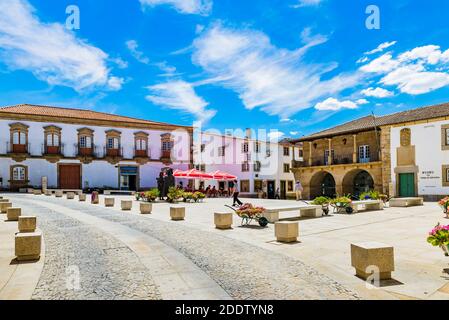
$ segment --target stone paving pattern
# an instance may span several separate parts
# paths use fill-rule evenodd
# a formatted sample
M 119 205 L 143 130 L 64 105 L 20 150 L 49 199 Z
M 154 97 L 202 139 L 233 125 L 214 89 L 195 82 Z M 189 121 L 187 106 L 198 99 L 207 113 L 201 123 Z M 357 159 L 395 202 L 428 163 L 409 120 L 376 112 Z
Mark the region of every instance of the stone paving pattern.
M 178 250 L 203 270 L 225 290 L 232 298 L 240 299 L 360 299 L 355 293 L 325 275 L 319 273 L 299 260 L 236 240 L 209 232 L 181 225 L 182 223 L 166 222 L 100 207 L 66 201 L 62 203 L 60 199 L 48 198 L 44 200 L 63 205 L 68 205 L 73 209 L 104 219 L 118 223 L 147 234 Z M 53 213 L 47 213 L 41 208 L 35 208 L 38 212 L 40 224 L 44 230 L 48 253 L 43 275 L 34 297 L 45 299 L 63 297 L 68 299 L 77 298 L 125 299 L 132 298 L 158 298 L 157 291 L 148 277 L 131 252 L 112 239 L 63 216 Z M 75 294 L 61 290 L 65 285 L 65 267 L 72 264 L 80 266 L 81 272 L 90 275 L 82 281 L 83 291 Z M 108 250 L 116 250 L 115 255 L 107 255 Z M 137 288 L 141 289 L 136 293 Z
M 32 299 L 85 300 L 159 299 L 160 295 L 148 271 L 130 249 L 114 238 L 93 228 L 83 224 L 62 214 L 34 204 L 31 208 L 26 201 L 16 200 L 20 198 L 15 196 L 14 203 L 23 208 L 25 212 L 31 212 L 38 217 L 38 227 L 43 230 L 46 249 L 46 257 L 43 271 Z M 70 280 L 73 273 L 72 266 L 78 267 L 80 290 L 68 290 L 67 282 L 71 285 L 77 283 Z

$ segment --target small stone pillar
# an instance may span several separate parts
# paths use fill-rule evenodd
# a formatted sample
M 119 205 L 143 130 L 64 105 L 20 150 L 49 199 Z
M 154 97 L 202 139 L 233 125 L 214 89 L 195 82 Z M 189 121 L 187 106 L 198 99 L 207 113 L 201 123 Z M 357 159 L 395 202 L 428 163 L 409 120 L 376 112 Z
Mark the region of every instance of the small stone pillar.
M 130 211 L 132 208 L 132 201 L 130 200 L 122 200 L 121 203 L 121 209 L 124 211 Z
M 299 224 L 298 222 L 290 221 L 283 221 L 279 222 L 275 222 L 275 235 L 278 242 L 282 242 L 287 243 L 296 242 L 299 235 Z
M 55 193 L 55 197 L 59 198 L 63 197 L 63 191 L 61 190 L 56 190 Z
M 394 263 L 394 248 L 389 245 L 377 242 L 366 242 L 362 243 L 351 244 L 351 264 L 356 270 L 356 275 L 365 280 L 374 273 L 378 272 L 379 280 L 386 280 L 391 279 L 391 273 L 395 270 Z
M 152 204 L 150 203 L 140 203 L 140 210 L 141 214 L 151 214 L 152 212 Z
M 28 233 L 35 232 L 37 224 L 37 218 L 34 216 L 20 216 L 18 220 L 18 224 L 19 232 L 22 233 Z
M 2 202 L 4 203 L 0 203 L 0 209 L 1 213 L 6 214 L 8 208 L 12 208 L 12 203 L 8 202 Z
M 106 198 L 104 199 L 105 207 L 114 207 L 115 203 L 115 198 Z
M 73 200 L 75 197 L 75 193 L 73 192 L 67 192 L 66 197 L 68 198 L 66 199 Z
M 222 230 L 226 229 L 230 229 L 232 228 L 233 218 L 233 214 L 228 212 L 218 212 L 214 213 L 214 222 L 217 229 L 222 229 Z
M 172 220 L 177 221 L 184 220 L 185 218 L 185 207 L 181 206 L 171 206 L 170 209 L 170 216 Z
M 39 230 L 31 233 L 17 233 L 15 236 L 15 254 L 18 261 L 34 261 L 39 259 L 41 252 L 42 234 Z
M 86 194 L 81 194 L 83 193 L 79 194 L 79 201 L 81 202 L 85 202 L 86 200 Z
M 10 221 L 18 221 L 18 220 L 21 215 L 21 208 L 14 208 L 10 207 L 12 208 L 7 208 L 7 220 Z

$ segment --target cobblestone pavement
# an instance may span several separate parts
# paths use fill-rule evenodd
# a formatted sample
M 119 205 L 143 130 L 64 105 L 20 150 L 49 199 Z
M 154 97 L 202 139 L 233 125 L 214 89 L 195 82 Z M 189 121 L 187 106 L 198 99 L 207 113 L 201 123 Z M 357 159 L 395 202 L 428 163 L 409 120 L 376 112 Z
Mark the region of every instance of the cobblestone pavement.
M 173 223 L 156 220 L 149 217 L 123 213 L 98 206 L 93 206 L 71 201 L 48 198 L 44 200 L 63 205 L 67 205 L 71 208 L 94 216 L 121 224 L 149 235 L 157 239 L 181 252 L 203 270 L 231 296 L 236 299 L 360 299 L 357 295 L 329 277 L 316 271 L 298 260 L 255 246 L 209 232 L 200 230 L 177 223 Z M 103 259 L 105 268 L 103 272 L 91 271 L 106 278 L 105 270 L 109 267 L 124 271 L 124 269 L 110 265 L 104 253 L 97 249 L 93 249 L 88 246 L 84 249 L 75 244 L 75 248 L 63 248 L 68 251 L 85 251 L 82 256 L 90 256 L 93 260 L 99 252 L 99 259 Z M 59 269 L 52 264 L 58 264 L 58 259 L 54 262 L 49 259 L 49 265 L 50 274 L 45 273 L 39 287 L 45 286 L 47 277 Z M 87 233 L 81 237 L 79 227 L 72 235 L 85 239 L 92 237 Z M 59 228 L 58 224 L 64 226 L 64 222 L 59 222 L 56 217 L 52 228 Z M 50 239 L 49 246 L 59 246 Z M 113 246 L 106 242 L 102 245 L 108 248 Z M 67 228 L 70 235 L 70 224 Z M 126 271 L 127 277 L 132 274 Z M 116 275 L 120 279 L 120 272 Z M 54 239 L 58 242 L 63 239 Z M 99 236 L 93 236 L 94 240 Z M 123 267 L 123 262 L 120 258 Z
M 36 300 L 67 299 L 79 300 L 83 299 L 108 300 L 137 299 L 160 299 L 160 294 L 149 273 L 132 251 L 114 238 L 106 234 L 59 213 L 38 205 L 28 203 L 24 197 L 14 197 L 14 203 L 23 208 L 24 212 L 31 212 L 38 217 L 38 226 L 44 233 L 46 247 L 44 268 L 32 298 Z

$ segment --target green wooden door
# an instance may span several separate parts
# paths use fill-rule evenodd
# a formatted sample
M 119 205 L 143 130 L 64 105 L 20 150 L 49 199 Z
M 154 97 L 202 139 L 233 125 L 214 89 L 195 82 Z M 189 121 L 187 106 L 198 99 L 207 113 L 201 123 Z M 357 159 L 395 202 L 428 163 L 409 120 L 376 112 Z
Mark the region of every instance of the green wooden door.
M 403 174 L 399 174 L 399 196 L 402 197 L 412 197 L 416 196 L 415 191 L 415 177 L 414 173 L 405 173 Z

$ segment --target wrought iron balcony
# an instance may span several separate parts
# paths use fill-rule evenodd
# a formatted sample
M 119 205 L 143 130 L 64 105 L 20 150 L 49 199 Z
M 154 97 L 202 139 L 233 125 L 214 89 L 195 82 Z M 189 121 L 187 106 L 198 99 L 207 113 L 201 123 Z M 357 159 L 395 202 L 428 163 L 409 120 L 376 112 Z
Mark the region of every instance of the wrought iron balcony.
M 7 143 L 7 153 L 10 154 L 29 154 L 30 146 L 30 144 L 12 144 L 8 142 Z
M 64 153 L 64 144 L 60 144 L 59 146 L 51 146 L 44 144 L 42 146 L 42 154 L 45 155 L 63 155 Z

